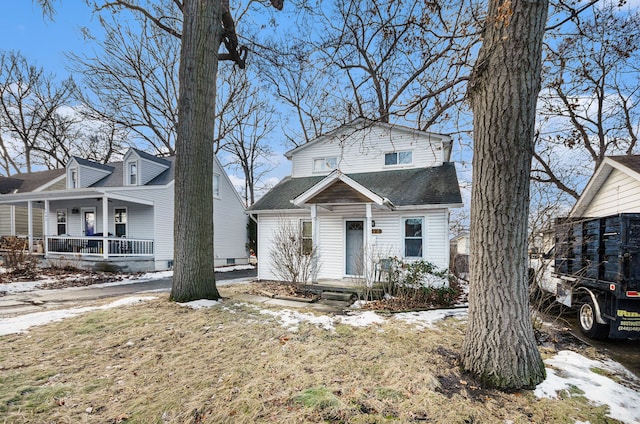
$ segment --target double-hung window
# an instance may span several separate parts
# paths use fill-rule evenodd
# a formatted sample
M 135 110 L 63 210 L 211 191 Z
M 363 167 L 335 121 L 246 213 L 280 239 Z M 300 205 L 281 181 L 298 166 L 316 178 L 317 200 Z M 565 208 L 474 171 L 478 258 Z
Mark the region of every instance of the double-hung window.
M 74 189 L 77 188 L 78 188 L 78 173 L 76 168 L 72 168 L 70 172 L 70 188 Z
M 127 208 L 114 208 L 114 217 L 115 233 L 116 237 L 125 237 L 127 234 Z
M 301 230 L 302 250 L 303 254 L 308 255 L 312 254 L 313 248 L 313 240 L 312 225 L 312 221 L 307 220 L 303 220 L 301 223 Z
M 411 149 L 406 151 L 397 151 L 385 153 L 385 166 L 404 165 L 409 165 L 413 163 L 412 158 L 412 153 Z
M 128 179 L 129 185 L 137 185 L 138 183 L 138 169 L 137 162 L 130 162 L 128 165 L 128 174 L 129 178 Z
M 419 258 L 423 257 L 423 218 L 419 217 L 403 219 L 404 235 L 404 257 L 409 258 Z
M 67 234 L 67 210 L 65 209 L 60 209 L 56 211 L 57 221 L 57 235 L 62 235 Z

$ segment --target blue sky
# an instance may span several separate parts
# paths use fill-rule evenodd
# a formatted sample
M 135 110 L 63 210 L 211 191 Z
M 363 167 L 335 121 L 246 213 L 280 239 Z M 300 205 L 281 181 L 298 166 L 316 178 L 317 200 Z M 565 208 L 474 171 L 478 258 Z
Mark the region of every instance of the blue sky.
M 98 27 L 96 18 L 93 18 L 90 9 L 80 0 L 71 0 L 59 1 L 54 4 L 57 12 L 53 21 L 44 18 L 41 9 L 30 0 L 5 0 L 2 5 L 2 13 L 0 17 L 0 48 L 7 51 L 15 50 L 21 52 L 30 62 L 42 67 L 48 72 L 55 73 L 58 78 L 64 79 L 68 74 L 66 68 L 67 60 L 63 53 L 71 51 L 78 52 L 88 48 L 88 43 L 83 40 L 80 29 L 84 26 L 91 26 Z
M 0 20 L 0 49 L 7 51 L 20 51 L 28 62 L 43 68 L 45 72 L 55 74 L 57 79 L 66 79 L 70 73 L 68 69 L 69 62 L 64 54 L 70 52 L 79 53 L 89 51 L 92 47 L 92 41 L 83 39 L 81 28 L 87 27 L 94 31 L 99 30 L 100 26 L 97 19 L 92 13 L 90 8 L 81 0 L 60 0 L 55 3 L 56 13 L 52 21 L 44 17 L 39 6 L 30 0 L 4 0 Z M 287 161 L 279 155 L 275 158 L 279 165 L 271 174 L 270 184 L 274 184 L 279 179 L 290 173 L 290 167 Z M 239 188 L 243 186 L 242 180 L 243 176 L 239 169 L 226 169 L 232 180 Z M 76 81 L 80 81 L 81 77 L 74 77 Z

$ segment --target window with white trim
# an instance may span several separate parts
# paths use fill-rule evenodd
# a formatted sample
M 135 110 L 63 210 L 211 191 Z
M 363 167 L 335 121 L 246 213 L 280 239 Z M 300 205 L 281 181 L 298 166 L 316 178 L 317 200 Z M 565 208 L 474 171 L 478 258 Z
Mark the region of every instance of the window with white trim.
M 67 210 L 65 209 L 59 209 L 56 211 L 57 221 L 57 235 L 62 235 L 67 234 Z
M 114 208 L 114 215 L 115 237 L 127 237 L 127 208 L 123 207 L 121 208 Z
M 301 220 L 301 236 L 302 244 L 301 242 L 302 249 L 302 253 L 306 255 L 310 255 L 313 250 L 313 240 L 312 225 L 312 221 L 308 220 Z
M 72 168 L 70 171 L 70 188 L 74 188 L 72 189 L 78 188 L 78 175 L 77 170 L 76 168 Z
M 128 167 L 128 184 L 131 185 L 137 185 L 138 183 L 138 169 L 137 162 L 129 162 Z
M 404 236 L 404 258 L 423 258 L 423 218 L 419 217 L 415 217 L 411 218 L 403 218 Z
M 412 153 L 411 149 L 406 151 L 400 151 L 390 152 L 385 154 L 385 166 L 402 165 L 408 165 L 412 164 Z
M 313 159 L 313 172 L 321 172 L 326 171 L 333 170 L 337 168 L 337 157 L 327 157 L 323 158 L 317 158 Z
M 220 175 L 214 174 L 213 177 L 213 196 L 217 198 L 221 197 L 220 196 Z

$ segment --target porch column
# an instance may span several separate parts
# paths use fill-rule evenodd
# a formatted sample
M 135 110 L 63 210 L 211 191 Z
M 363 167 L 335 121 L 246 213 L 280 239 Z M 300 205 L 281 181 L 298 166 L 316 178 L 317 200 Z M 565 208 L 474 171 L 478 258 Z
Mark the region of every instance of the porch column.
M 45 258 L 48 253 L 48 242 L 47 238 L 49 234 L 49 219 L 50 201 L 45 199 L 44 203 L 43 224 L 43 251 Z M 57 215 L 56 218 L 57 220 Z
M 313 248 L 318 250 L 319 242 L 318 222 L 317 211 L 317 204 L 311 204 L 312 233 L 312 240 Z M 316 253 L 314 260 L 314 264 L 315 272 L 312 273 L 312 282 L 317 284 L 317 280 L 318 270 L 317 271 L 318 258 L 317 257 L 319 252 Z
M 102 226 L 103 230 L 102 232 L 103 236 L 103 256 L 105 259 L 109 257 L 108 235 L 108 198 L 106 194 L 102 197 L 102 214 L 103 222 Z
M 33 201 L 29 200 L 27 210 L 28 208 L 28 251 L 30 252 L 32 251 L 33 241 L 33 207 L 32 202 Z
M 364 267 L 365 281 L 367 281 L 367 284 L 372 284 L 375 277 L 375 272 L 373 260 L 372 233 L 372 207 L 370 203 L 365 204 L 366 212 L 366 222 L 365 226 L 364 247 Z

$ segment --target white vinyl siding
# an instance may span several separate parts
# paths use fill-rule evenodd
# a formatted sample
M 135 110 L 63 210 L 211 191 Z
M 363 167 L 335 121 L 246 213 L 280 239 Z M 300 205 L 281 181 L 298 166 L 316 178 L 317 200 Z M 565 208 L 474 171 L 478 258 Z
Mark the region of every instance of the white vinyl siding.
M 419 217 L 423 219 L 423 259 L 430 262 L 442 269 L 448 268 L 449 250 L 448 233 L 449 235 L 448 211 L 443 209 L 412 211 L 387 211 L 374 209 L 372 219 L 375 223 L 374 229 L 379 230 L 380 234 L 372 234 L 370 239 L 374 259 L 382 259 L 395 256 L 403 257 L 403 230 L 404 218 Z M 356 206 L 339 206 L 330 211 L 318 210 L 318 260 L 319 266 L 318 279 L 345 279 L 345 220 L 365 220 L 365 205 Z M 272 271 L 269 252 L 273 249 L 272 241 L 274 232 L 277 228 L 282 215 L 270 214 L 260 214 L 258 228 L 258 278 L 262 280 L 272 280 L 276 278 Z M 304 211 L 287 213 L 286 219 L 291 219 L 294 224 L 305 219 L 310 219 L 310 214 Z
M 640 181 L 616 169 L 614 169 L 608 177 L 584 212 L 583 216 L 588 217 L 599 217 L 628 212 L 640 212 Z
M 344 134 L 318 141 L 313 144 L 294 153 L 292 159 L 292 177 L 304 177 L 317 175 L 313 167 L 315 159 L 322 158 L 336 157 L 341 171 L 348 174 L 389 170 L 391 167 L 385 165 L 385 154 L 394 151 L 412 151 L 412 165 L 403 165 L 410 167 L 419 167 L 438 166 L 443 163 L 444 155 L 442 140 L 434 135 L 430 138 L 428 134 L 421 136 L 398 129 L 392 131 L 384 128 L 375 127 L 358 132 L 351 130 Z

